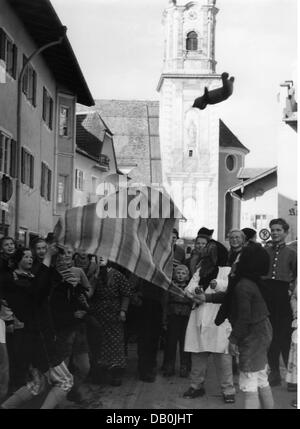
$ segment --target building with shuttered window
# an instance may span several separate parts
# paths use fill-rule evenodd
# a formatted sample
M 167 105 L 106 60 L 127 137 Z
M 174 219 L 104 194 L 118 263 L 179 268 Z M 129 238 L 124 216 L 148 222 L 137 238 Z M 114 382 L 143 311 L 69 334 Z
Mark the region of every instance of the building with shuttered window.
M 18 78 L 24 63 L 36 49 L 50 42 L 58 40 L 62 33 L 62 24 L 49 0 L 0 0 L 0 175 L 1 179 L 0 192 L 0 235 L 7 234 L 14 236 L 18 228 L 17 235 L 21 242 L 28 244 L 30 239 L 38 235 L 44 235 L 51 231 L 59 215 L 72 206 L 74 198 L 75 180 L 76 134 L 76 118 L 75 113 L 77 101 L 86 106 L 94 105 L 93 99 L 67 37 L 59 44 L 51 47 L 33 57 L 26 70 L 21 83 L 21 111 L 20 138 L 17 142 Z M 21 165 L 19 176 L 16 162 L 18 145 L 20 145 Z M 16 206 L 16 184 L 19 179 L 20 183 L 19 210 Z M 15 223 L 18 218 L 17 228 Z

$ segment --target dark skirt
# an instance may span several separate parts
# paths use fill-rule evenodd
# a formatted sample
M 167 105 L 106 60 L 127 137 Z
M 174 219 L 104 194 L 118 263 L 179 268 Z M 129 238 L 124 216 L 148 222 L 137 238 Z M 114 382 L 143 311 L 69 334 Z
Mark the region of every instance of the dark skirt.
M 266 366 L 268 361 L 267 354 L 270 345 L 272 340 L 272 327 L 270 322 L 268 318 L 262 321 L 251 326 L 249 333 L 239 344 L 239 367 L 240 371 L 245 372 L 255 372 L 263 370 Z

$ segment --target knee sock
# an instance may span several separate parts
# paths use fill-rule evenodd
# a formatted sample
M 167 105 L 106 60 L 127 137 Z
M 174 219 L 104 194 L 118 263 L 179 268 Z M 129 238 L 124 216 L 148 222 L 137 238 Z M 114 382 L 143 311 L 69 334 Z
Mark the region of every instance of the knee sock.
M 255 392 L 244 392 L 245 402 L 245 409 L 259 409 L 260 407 L 258 392 L 257 391 Z
M 25 403 L 33 398 L 34 396 L 26 386 L 24 386 L 19 389 L 0 406 L 5 409 L 16 409 L 18 408 Z
M 67 392 L 63 390 L 59 387 L 53 387 L 48 394 L 44 402 L 41 407 L 41 409 L 53 409 L 62 402 L 65 398 L 67 394 Z
M 269 387 L 271 386 L 266 386 L 262 388 L 259 388 L 259 396 L 262 408 L 265 409 L 274 409 L 274 402 L 271 388 Z

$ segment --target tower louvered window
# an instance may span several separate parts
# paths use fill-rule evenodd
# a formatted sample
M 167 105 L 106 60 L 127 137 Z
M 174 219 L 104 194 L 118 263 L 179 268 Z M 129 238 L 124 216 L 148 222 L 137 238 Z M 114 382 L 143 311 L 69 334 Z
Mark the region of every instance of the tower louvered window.
M 191 51 L 196 51 L 198 48 L 198 36 L 196 32 L 194 31 L 192 31 L 187 34 L 186 43 L 186 50 Z

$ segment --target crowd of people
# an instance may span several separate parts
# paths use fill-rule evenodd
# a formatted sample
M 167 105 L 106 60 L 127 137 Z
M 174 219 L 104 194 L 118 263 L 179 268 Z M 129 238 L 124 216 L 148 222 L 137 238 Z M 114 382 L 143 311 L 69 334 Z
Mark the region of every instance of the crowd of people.
M 192 247 L 185 249 L 178 244 L 178 233 L 175 228 L 172 235 L 173 261 L 173 274 L 172 283 L 167 291 L 140 278 L 102 256 L 88 255 L 84 249 L 75 249 L 70 245 L 61 245 L 55 242 L 52 234 L 35 240 L 30 248 L 18 247 L 12 237 L 3 237 L 0 241 L 0 401 L 1 409 L 20 408 L 35 397 L 42 396 L 41 408 L 51 409 L 60 405 L 66 399 L 77 402 L 83 401 L 87 379 L 99 384 L 105 380 L 113 386 L 120 386 L 126 366 L 128 342 L 137 339 L 138 375 L 140 380 L 151 383 L 155 381 L 158 368 L 158 351 L 163 344 L 164 354 L 161 371 L 164 377 L 173 377 L 176 371 L 177 345 L 179 349 L 179 376 L 190 378 L 190 387 L 183 394 L 184 399 L 204 396 L 208 359 L 212 355 L 223 399 L 226 404 L 235 403 L 234 373 L 239 372 L 239 388 L 243 392 L 245 408 L 275 408 L 271 387 L 281 385 L 280 355 L 286 368 L 287 390 L 297 392 L 297 321 L 296 252 L 285 243 L 289 228 L 285 220 L 281 218 L 270 221 L 271 241 L 267 247 L 256 242 L 256 231 L 250 228 L 232 230 L 229 234 L 229 249 L 212 238 L 214 231 L 203 226 L 199 231 Z

